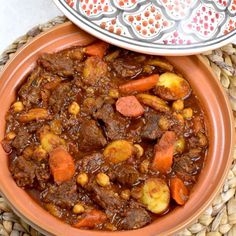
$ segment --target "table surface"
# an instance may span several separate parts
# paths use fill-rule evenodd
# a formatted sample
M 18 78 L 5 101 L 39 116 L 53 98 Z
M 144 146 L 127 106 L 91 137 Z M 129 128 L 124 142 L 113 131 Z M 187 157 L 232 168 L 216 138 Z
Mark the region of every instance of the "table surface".
M 35 26 L 46 22 L 58 15 L 62 15 L 62 13 L 57 9 L 52 0 L 0 0 L 1 5 L 0 10 L 0 53 L 17 38 L 25 34 L 29 30 Z
M 0 10 L 0 53 L 17 38 L 25 34 L 29 30 L 35 26 L 46 22 L 54 17 L 62 14 L 55 6 L 52 0 L 0 0 L 1 5 Z

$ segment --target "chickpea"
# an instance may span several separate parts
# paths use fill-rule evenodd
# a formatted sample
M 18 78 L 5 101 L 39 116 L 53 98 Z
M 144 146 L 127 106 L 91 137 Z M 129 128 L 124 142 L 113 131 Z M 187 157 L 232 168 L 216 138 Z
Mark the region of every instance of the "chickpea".
M 144 150 L 141 145 L 137 144 L 134 145 L 134 146 L 136 149 L 137 156 L 139 159 L 142 155 L 143 157 L 144 151 Z
M 173 102 L 172 107 L 173 109 L 179 111 L 184 109 L 184 104 L 183 100 L 175 100 L 177 101 Z
M 23 103 L 20 101 L 15 102 L 12 106 L 14 111 L 15 112 L 17 113 L 23 111 L 24 107 Z
M 7 141 L 8 140 L 12 140 L 16 137 L 16 133 L 14 132 L 9 132 L 6 136 Z
M 125 200 L 129 200 L 130 198 L 131 193 L 129 189 L 125 189 L 127 190 L 123 190 L 120 195 L 121 195 L 121 199 L 122 198 Z
M 103 187 L 107 186 L 111 183 L 110 182 L 109 176 L 103 173 L 98 173 L 96 177 L 96 180 L 99 185 Z
M 94 94 L 94 89 L 92 87 L 88 87 L 86 90 L 87 93 L 91 95 Z
M 140 169 L 141 173 L 147 173 L 149 168 L 149 164 L 150 164 L 149 160 L 145 160 L 141 162 L 143 163 L 140 164 Z
M 169 129 L 170 123 L 168 119 L 166 117 L 162 116 L 159 121 L 159 124 L 158 124 L 161 129 L 165 131 Z
M 175 114 L 175 116 L 180 123 L 183 124 L 184 124 L 184 119 L 183 115 L 179 114 L 180 113 L 176 114 L 178 113 L 173 113 L 174 116 Z
M 84 212 L 85 211 L 85 207 L 84 209 L 83 205 L 79 204 L 75 204 L 77 205 L 74 205 L 73 209 L 73 213 L 78 214 L 80 214 Z
M 186 119 L 190 119 L 193 115 L 193 110 L 190 108 L 185 108 L 183 111 L 183 117 Z
M 46 150 L 43 149 L 42 146 L 38 146 L 34 151 L 33 155 L 36 159 L 40 161 L 46 158 L 47 156 L 47 154 Z
M 145 65 L 143 68 L 143 72 L 146 73 L 151 74 L 154 68 L 154 67 L 149 65 Z
M 57 135 L 59 135 L 63 132 L 62 131 L 63 128 L 60 120 L 53 120 L 50 125 L 50 128 L 53 133 Z
M 111 89 L 109 92 L 109 96 L 113 98 L 118 98 L 119 96 L 119 91 L 116 89 Z
M 140 199 L 142 196 L 142 189 L 139 187 L 134 187 L 131 191 L 131 196 L 136 199 Z
M 23 156 L 28 159 L 32 157 L 34 150 L 35 149 L 31 146 L 26 147 L 23 151 Z
M 88 183 L 88 175 L 86 173 L 82 173 L 78 175 L 76 180 L 79 185 L 84 186 Z
M 116 231 L 117 230 L 116 226 L 110 223 L 106 223 L 105 226 L 106 229 L 110 231 Z
M 77 115 L 80 111 L 80 107 L 78 103 L 76 102 L 72 102 L 70 105 L 68 110 L 70 114 L 75 115 Z
M 185 146 L 185 139 L 182 137 L 181 137 L 176 141 L 175 146 L 175 151 L 173 152 L 178 153 L 183 153 Z
M 198 135 L 199 140 L 199 144 L 202 148 L 203 147 L 207 146 L 208 142 L 207 138 L 203 133 L 199 132 Z

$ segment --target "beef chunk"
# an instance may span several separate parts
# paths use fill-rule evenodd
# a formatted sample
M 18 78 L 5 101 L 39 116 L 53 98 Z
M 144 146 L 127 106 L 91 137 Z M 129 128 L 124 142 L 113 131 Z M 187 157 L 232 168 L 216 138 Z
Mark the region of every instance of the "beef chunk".
M 174 159 L 173 169 L 183 180 L 194 183 L 195 181 L 196 183 L 196 177 L 199 171 L 201 166 L 196 162 L 194 162 L 188 154 L 186 154 L 182 156 Z
M 77 190 L 77 186 L 75 182 L 73 181 L 68 181 L 70 182 L 65 182 L 59 185 L 50 185 L 41 195 L 41 200 L 46 203 L 52 203 L 63 208 L 67 208 L 68 209 L 72 207 L 77 203 L 78 197 Z
M 129 124 L 129 121 L 117 112 L 115 112 L 113 106 L 110 104 L 105 103 L 96 113 L 94 117 L 102 121 L 105 125 L 105 132 L 107 137 L 111 140 L 124 139 L 126 135 L 126 128 Z
M 160 119 L 160 115 L 158 115 L 155 111 L 151 110 L 149 110 L 149 111 L 145 113 L 145 117 L 146 123 L 143 128 L 141 134 L 141 136 L 143 139 L 154 140 L 161 137 L 163 132 L 160 129 L 158 125 L 159 119 Z
M 52 54 L 45 54 L 41 57 L 39 58 L 38 63 L 39 64 L 43 66 L 46 70 L 51 72 L 60 76 L 65 76 L 63 77 L 72 76 L 74 73 L 74 68 L 73 61 L 70 57 L 66 56 L 66 52 L 58 52 L 60 53 Z
M 29 144 L 31 136 L 26 129 L 22 128 L 21 128 L 17 134 L 17 135 L 13 141 L 11 145 L 17 149 L 17 152 L 21 152 L 21 150 L 22 150 Z
M 120 165 L 115 168 L 115 173 L 117 181 L 124 185 L 132 185 L 137 181 L 139 177 L 139 173 L 133 166 L 125 164 Z
M 142 70 L 142 66 L 129 59 L 129 60 L 125 58 L 119 58 L 115 60 L 114 60 L 111 65 L 115 72 L 117 73 L 118 77 L 124 77 L 122 78 L 132 77 L 130 78 L 137 76 Z
M 128 230 L 140 228 L 144 226 L 150 222 L 151 221 L 151 217 L 150 216 L 146 210 L 142 208 L 134 208 L 133 209 L 129 209 L 126 211 L 125 218 L 122 220 L 121 224 L 123 228 L 123 229 Z
M 67 83 L 62 83 L 53 91 L 49 99 L 49 104 L 54 112 L 57 113 L 62 109 L 68 96 L 69 91 L 70 93 L 71 86 Z
M 39 87 L 37 88 L 32 87 L 28 92 L 26 99 L 31 103 L 34 104 L 38 104 L 40 102 L 41 98 L 41 92 Z
M 35 173 L 38 184 L 38 185 L 35 186 L 41 191 L 45 189 L 48 181 L 50 178 L 50 174 L 49 165 L 44 163 L 44 165 L 40 165 L 36 168 Z
M 184 156 L 177 158 L 175 158 L 174 163 L 174 170 L 175 170 L 179 172 L 183 172 L 190 175 L 195 173 L 196 171 L 196 166 L 193 161 L 188 157 L 190 156 L 185 155 Z
M 85 120 L 81 125 L 80 131 L 79 142 L 79 149 L 83 151 L 88 151 L 95 150 L 101 148 L 105 146 L 107 142 L 104 136 L 103 135 L 101 128 L 97 126 L 96 122 L 93 120 Z
M 36 165 L 33 161 L 27 160 L 22 156 L 18 156 L 20 157 L 15 158 L 10 162 L 10 166 L 9 168 L 12 175 L 16 182 L 19 187 L 33 187 L 35 176 Z
M 99 80 L 106 76 L 106 75 L 108 71 L 108 67 L 106 63 L 104 61 L 97 57 L 90 57 L 86 59 L 83 72 L 83 82 L 88 85 L 93 85 L 97 84 Z
M 93 183 L 91 187 L 94 199 L 98 205 L 107 210 L 108 210 L 113 213 L 120 212 L 126 205 L 126 201 L 123 200 L 116 192 L 111 189 L 106 188 L 98 186 L 97 184 Z
M 78 162 L 78 167 L 81 172 L 92 173 L 93 173 L 100 169 L 100 168 L 104 162 L 102 154 L 98 153 L 95 153 L 88 155 L 84 157 L 80 160 Z

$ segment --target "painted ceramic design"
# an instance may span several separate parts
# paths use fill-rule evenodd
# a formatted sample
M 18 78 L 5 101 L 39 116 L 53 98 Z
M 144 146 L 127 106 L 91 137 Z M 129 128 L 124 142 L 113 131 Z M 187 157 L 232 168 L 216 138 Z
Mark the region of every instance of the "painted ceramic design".
M 60 9 L 73 21 L 80 27 L 92 34 L 111 43 L 138 51 L 149 53 L 162 54 L 190 54 L 214 48 L 221 46 L 233 40 L 232 37 L 236 35 L 236 0 L 54 0 Z

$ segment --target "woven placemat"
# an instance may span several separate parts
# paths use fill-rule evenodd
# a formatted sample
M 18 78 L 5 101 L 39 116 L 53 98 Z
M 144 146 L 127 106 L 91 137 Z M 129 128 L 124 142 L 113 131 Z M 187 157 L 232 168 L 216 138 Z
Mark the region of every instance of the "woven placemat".
M 199 236 L 218 236 L 222 235 L 227 236 L 236 236 L 236 149 L 235 147 L 234 156 L 234 160 L 224 184 L 220 192 L 213 202 L 211 206 L 202 214 L 198 220 L 178 234 L 178 236 L 190 236 L 194 235 Z M 229 44 L 221 48 L 213 51 L 205 52 L 202 56 L 211 67 L 227 93 L 229 97 L 235 117 L 236 119 L 236 45 Z M 23 221 L 13 213 L 3 198 L 0 195 L 0 235 L 3 236 L 43 236 L 42 235 Z M 0 70 L 19 48 L 43 31 L 45 31 L 54 26 L 63 23 L 68 20 L 64 17 L 57 17 L 52 20 L 36 27 L 31 30 L 25 35 L 16 40 L 13 44 L 9 46 L 5 52 L 0 57 Z

